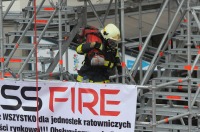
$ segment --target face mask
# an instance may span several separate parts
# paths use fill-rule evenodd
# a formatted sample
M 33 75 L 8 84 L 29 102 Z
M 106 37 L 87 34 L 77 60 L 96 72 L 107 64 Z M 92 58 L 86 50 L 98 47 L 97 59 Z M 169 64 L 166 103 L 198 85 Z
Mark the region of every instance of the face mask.
M 108 46 L 114 49 L 115 48 L 117 48 L 117 42 L 114 40 L 108 39 Z

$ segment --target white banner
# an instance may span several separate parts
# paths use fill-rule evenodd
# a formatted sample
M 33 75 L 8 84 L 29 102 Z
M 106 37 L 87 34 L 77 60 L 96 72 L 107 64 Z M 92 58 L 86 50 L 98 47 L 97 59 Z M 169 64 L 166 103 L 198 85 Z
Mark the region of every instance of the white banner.
M 69 82 L 51 81 L 43 82 L 39 82 L 38 87 L 36 87 L 36 82 L 18 81 L 11 81 L 5 80 L 0 83 L 1 90 L 0 103 L 0 132 L 37 132 L 37 126 L 40 130 L 40 132 L 134 132 L 136 111 L 137 89 L 136 85 L 128 85 L 106 84 L 97 84 Z

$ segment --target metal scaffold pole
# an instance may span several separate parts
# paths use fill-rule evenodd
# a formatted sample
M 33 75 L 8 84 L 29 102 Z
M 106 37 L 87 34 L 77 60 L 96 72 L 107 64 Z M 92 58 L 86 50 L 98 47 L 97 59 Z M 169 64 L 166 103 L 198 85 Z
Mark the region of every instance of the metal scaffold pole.
M 1 60 L 0 58 L 1 66 L 1 78 L 4 78 L 4 45 L 3 30 L 3 9 L 2 0 L 0 0 L 0 41 L 1 45 L 0 43 L 1 47 Z
M 192 47 L 191 38 L 191 25 L 190 10 L 190 2 L 192 1 L 188 0 L 187 3 L 187 36 L 188 40 L 187 42 L 188 58 L 188 66 L 191 66 L 191 45 Z M 188 82 L 188 109 L 189 113 L 188 118 L 188 132 L 191 132 L 192 121 L 191 106 L 191 70 L 192 69 L 188 70 L 188 79 L 189 77 Z
M 143 45 L 142 36 L 142 25 L 143 27 L 142 22 L 142 1 L 140 0 L 139 3 L 139 18 L 138 22 L 139 26 L 139 48 L 138 46 L 139 50 L 141 50 Z M 139 74 L 140 72 L 139 76 L 140 74 L 139 78 L 140 76 L 139 82 L 141 83 L 143 76 L 143 72 L 142 63 L 143 59 L 140 59 L 140 70 Z
M 152 122 L 153 132 L 156 132 L 156 90 L 155 86 L 156 86 L 155 80 L 153 80 L 152 85 Z
M 65 66 L 66 64 L 65 70 L 68 71 L 69 71 L 69 63 L 68 65 L 69 60 L 68 56 L 69 52 L 67 49 L 65 53 L 66 61 Z M 68 23 L 65 23 L 65 32 L 70 33 L 70 27 Z M 65 7 L 66 5 L 67 7 L 68 3 L 67 0 L 66 0 L 63 2 Z M 66 20 L 67 18 L 68 20 L 68 13 L 66 12 L 64 16 Z
M 87 11 L 88 7 L 87 4 L 87 0 L 84 0 L 84 8 L 83 19 L 84 17 L 83 24 L 84 22 L 83 26 L 85 27 L 87 24 Z
M 126 69 L 125 64 L 125 44 L 124 46 L 125 42 L 125 34 L 124 19 L 124 0 L 121 0 L 120 3 L 120 11 L 121 9 L 120 17 L 120 21 L 121 35 L 122 50 L 122 63 L 124 63 L 122 67 L 122 76 L 123 74 L 122 80 L 123 85 L 125 82 L 125 73 L 126 75 L 125 70 L 126 70 L 125 67 Z
M 58 27 L 59 31 L 58 30 L 59 34 L 59 41 L 58 39 L 59 43 L 59 52 L 60 50 L 59 55 L 59 64 L 60 78 L 61 82 L 63 79 L 63 73 L 62 75 L 63 68 L 63 64 L 62 49 L 62 44 L 63 40 L 62 37 L 63 39 L 62 34 L 62 11 L 61 13 L 62 7 L 62 1 L 60 0 L 58 0 L 58 9 L 59 7 L 58 13 L 59 23 Z

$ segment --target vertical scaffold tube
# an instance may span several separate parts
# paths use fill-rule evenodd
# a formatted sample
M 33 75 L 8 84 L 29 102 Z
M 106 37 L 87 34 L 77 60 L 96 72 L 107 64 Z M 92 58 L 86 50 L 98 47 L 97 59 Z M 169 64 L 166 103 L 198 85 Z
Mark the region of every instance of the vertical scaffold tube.
M 1 78 L 4 78 L 4 45 L 3 30 L 3 9 L 2 0 L 0 0 L 0 41 L 1 45 L 0 43 L 1 47 L 1 60 L 0 58 L 1 66 Z
M 120 7 L 121 11 L 120 20 L 121 33 L 121 37 L 122 49 L 122 62 L 123 64 L 124 63 L 123 65 L 122 63 L 122 75 L 123 75 L 122 80 L 123 85 L 125 82 L 125 75 L 124 77 L 125 73 L 125 67 L 126 69 L 125 65 L 124 66 L 125 63 L 125 44 L 124 46 L 125 42 L 124 44 L 125 40 L 125 35 L 124 20 L 124 0 L 121 0 L 120 3 Z
M 87 24 L 87 7 L 88 9 L 87 4 L 87 0 L 84 0 L 84 17 L 83 24 L 84 22 L 83 26 L 85 27 Z
M 62 36 L 62 11 L 61 13 L 62 8 L 62 4 L 61 0 L 58 0 L 58 6 L 59 10 L 58 13 L 59 17 L 58 15 L 59 19 L 59 26 L 58 24 L 59 30 L 59 52 L 60 50 L 59 55 L 59 64 L 60 78 L 61 82 L 63 79 L 63 73 L 62 75 L 63 67 L 63 61 L 62 57 L 63 59 L 62 54 L 62 41 L 63 43 Z
M 39 102 L 38 98 L 39 94 L 38 90 L 39 92 L 38 87 L 39 84 L 38 79 L 38 54 L 37 49 L 38 51 L 37 43 L 38 45 L 37 38 L 37 17 L 36 13 L 37 9 L 37 1 L 35 0 L 33 0 L 33 10 L 34 24 L 33 28 L 34 34 L 33 39 L 33 43 L 36 50 L 35 54 L 36 64 L 35 62 L 36 67 L 35 65 L 36 69 L 35 71 L 36 75 L 36 81 L 35 79 L 36 83 L 35 81 L 36 85 L 36 114 L 37 120 L 36 122 L 37 126 L 37 130 L 39 130 L 39 109 L 38 104 L 39 104 L 38 100 Z M 22 74 L 20 74 L 20 80 L 22 80 Z
M 139 26 L 139 47 L 138 47 L 140 51 L 141 49 L 143 44 L 142 39 L 142 1 L 140 0 L 139 3 L 139 18 L 138 22 Z M 140 83 L 142 80 L 143 76 L 142 61 L 143 61 L 141 57 L 140 62 L 140 75 L 139 73 L 140 77 L 139 75 L 140 79 Z
M 152 121 L 153 128 L 153 132 L 156 132 L 156 90 L 155 86 L 156 86 L 155 80 L 152 81 L 152 87 L 153 85 L 152 90 L 152 115 L 153 123 Z
M 65 70 L 68 71 L 69 71 L 69 62 L 68 64 L 69 60 L 68 55 L 69 53 L 67 49 L 65 52 L 65 59 L 66 57 L 65 61 L 66 60 L 65 64 L 66 66 Z M 65 32 L 69 33 L 70 31 L 70 25 L 67 21 L 67 23 L 65 23 Z M 68 17 L 68 12 L 65 12 L 65 16 L 64 14 L 65 18 L 65 20 L 66 20 L 70 19 Z M 67 0 L 66 0 L 63 2 L 65 4 L 63 5 L 67 7 L 68 3 Z M 62 71 L 62 73 L 63 73 L 63 72 Z
M 191 25 L 190 10 L 190 0 L 188 0 L 187 3 L 187 19 L 188 19 L 187 23 L 188 21 L 187 26 L 187 38 L 188 38 L 187 42 L 188 56 L 188 60 L 187 58 L 188 62 L 188 66 L 191 66 Z M 191 70 L 188 70 L 188 79 L 189 77 L 188 82 L 188 109 L 189 113 L 188 118 L 188 132 L 191 132 L 192 121 L 191 108 Z

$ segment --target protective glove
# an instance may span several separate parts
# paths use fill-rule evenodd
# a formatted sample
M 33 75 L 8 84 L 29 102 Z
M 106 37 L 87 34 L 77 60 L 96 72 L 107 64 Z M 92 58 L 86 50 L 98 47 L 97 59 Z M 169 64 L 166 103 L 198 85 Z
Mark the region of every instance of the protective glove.
M 101 43 L 97 42 L 91 42 L 90 46 L 91 48 L 95 48 L 100 49 L 101 45 Z

